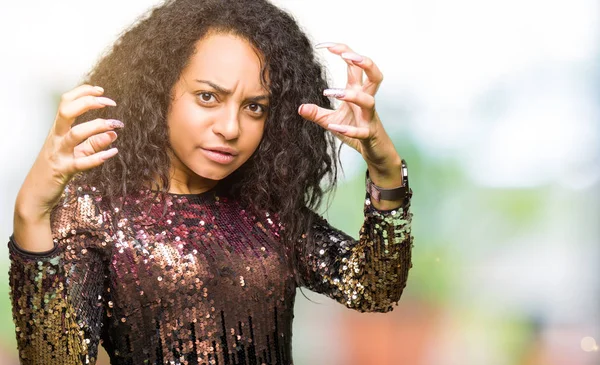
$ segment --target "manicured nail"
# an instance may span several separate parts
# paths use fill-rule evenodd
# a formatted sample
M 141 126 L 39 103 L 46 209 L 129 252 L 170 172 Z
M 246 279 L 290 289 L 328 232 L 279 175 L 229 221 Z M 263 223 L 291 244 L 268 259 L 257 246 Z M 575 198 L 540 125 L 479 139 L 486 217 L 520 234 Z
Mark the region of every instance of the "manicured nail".
M 348 128 L 345 126 L 337 124 L 329 124 L 327 128 L 330 130 L 337 132 L 344 133 L 348 132 Z
M 108 98 L 104 97 L 96 97 L 97 102 L 103 105 L 112 106 L 116 106 L 116 102 Z
M 113 131 L 108 131 L 107 133 L 110 137 L 112 142 L 114 142 L 118 137 L 117 133 L 116 133 Z
M 304 104 L 301 104 L 298 108 L 298 113 L 301 113 L 302 111 L 302 107 L 303 109 Z
M 341 54 L 341 57 L 347 60 L 353 61 L 356 62 L 361 62 L 363 61 L 363 57 L 355 53 L 351 52 L 346 52 Z
M 118 149 L 116 148 L 111 148 L 111 149 L 104 151 L 100 152 L 99 155 L 100 159 L 104 161 L 114 156 L 118 153 Z
M 329 42 L 323 42 L 313 46 L 318 49 L 324 48 L 328 48 L 336 46 L 339 43 Z
M 113 119 L 109 119 L 105 121 L 110 128 L 124 128 L 124 123 L 121 122 L 121 121 Z
M 342 98 L 346 96 L 346 93 L 344 89 L 329 88 L 322 91 L 324 96 L 339 98 Z
M 102 87 L 98 86 L 94 86 L 94 90 L 95 89 L 100 92 L 103 93 L 104 91 L 104 89 Z

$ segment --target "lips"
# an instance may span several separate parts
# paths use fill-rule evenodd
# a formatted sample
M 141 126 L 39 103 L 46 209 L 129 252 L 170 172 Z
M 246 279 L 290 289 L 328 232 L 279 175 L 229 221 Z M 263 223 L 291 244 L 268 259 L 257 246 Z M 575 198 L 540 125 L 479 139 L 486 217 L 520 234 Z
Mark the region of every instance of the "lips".
M 210 148 L 203 148 L 201 149 L 203 153 L 208 159 L 220 164 L 228 164 L 232 162 L 239 151 L 230 148 L 224 147 L 212 147 Z
M 216 146 L 218 147 L 208 147 L 204 148 L 205 150 L 220 153 L 234 156 L 238 155 L 239 152 L 233 148 L 221 146 Z

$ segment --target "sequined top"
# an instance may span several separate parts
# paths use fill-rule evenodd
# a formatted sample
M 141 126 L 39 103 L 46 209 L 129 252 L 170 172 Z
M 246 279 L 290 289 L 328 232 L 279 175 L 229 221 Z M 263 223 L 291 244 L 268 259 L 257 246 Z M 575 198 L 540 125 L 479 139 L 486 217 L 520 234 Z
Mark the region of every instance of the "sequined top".
M 293 364 L 291 347 L 293 310 L 297 284 L 279 240 L 282 226 L 277 220 L 277 215 L 245 209 L 234 200 L 212 190 L 201 194 L 169 194 L 152 198 L 155 203 L 150 210 L 140 207 L 140 199 L 151 192 L 140 192 L 126 198 L 117 223 L 114 209 L 109 209 L 95 189 L 76 188 L 68 186 L 59 205 L 52 212 L 51 223 L 55 246 L 50 252 L 38 253 L 25 252 L 11 237 L 8 244 L 11 264 L 9 274 L 13 312 L 20 360 L 24 364 L 95 364 L 99 343 L 105 348 L 113 364 Z M 358 241 L 332 227 L 316 213 L 312 234 L 317 243 L 315 250 L 299 257 L 298 271 L 309 289 L 326 295 L 348 307 L 363 312 L 388 312 L 396 305 L 405 286 L 411 262 L 412 237 L 410 227 L 409 195 L 403 208 L 387 211 L 376 210 L 366 198 L 364 208 L 364 221 Z

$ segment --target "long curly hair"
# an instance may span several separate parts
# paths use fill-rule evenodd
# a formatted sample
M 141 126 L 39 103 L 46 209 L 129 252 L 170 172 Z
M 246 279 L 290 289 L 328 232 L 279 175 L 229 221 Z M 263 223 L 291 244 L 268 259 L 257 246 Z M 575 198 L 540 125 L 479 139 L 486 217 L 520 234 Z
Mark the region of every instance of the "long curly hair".
M 169 188 L 169 133 L 166 118 L 171 102 L 171 91 L 194 51 L 196 42 L 212 31 L 235 35 L 247 40 L 263 56 L 262 80 L 270 94 L 270 104 L 263 137 L 258 148 L 246 163 L 217 184 L 243 204 L 278 214 L 280 221 L 285 228 L 282 232 L 282 242 L 291 254 L 289 263 L 298 281 L 297 254 L 305 252 L 311 244 L 310 240 L 300 240 L 301 234 L 310 232 L 313 216 L 310 211 L 318 208 L 326 192 L 335 188 L 339 160 L 334 136 L 312 122 L 305 120 L 296 113 L 300 103 L 311 103 L 330 108 L 330 100 L 321 93 L 327 86 L 325 70 L 316 58 L 308 38 L 291 16 L 265 0 L 168 0 L 161 5 L 153 9 L 126 30 L 86 77 L 85 83 L 105 87 L 107 96 L 117 101 L 118 106 L 91 111 L 85 114 L 85 120 L 96 118 L 116 118 L 127 124 L 113 145 L 119 149 L 119 154 L 98 167 L 78 176 L 78 183 L 97 186 L 108 199 L 122 197 L 143 187 L 160 188 L 161 193 L 167 193 Z M 295 246 L 304 241 L 303 247 Z

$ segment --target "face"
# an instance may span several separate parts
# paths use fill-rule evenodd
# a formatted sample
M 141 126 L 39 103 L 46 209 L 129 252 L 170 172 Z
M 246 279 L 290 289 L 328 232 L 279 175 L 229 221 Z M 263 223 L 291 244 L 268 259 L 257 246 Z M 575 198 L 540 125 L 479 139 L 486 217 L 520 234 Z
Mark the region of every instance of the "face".
M 211 188 L 246 162 L 257 148 L 262 138 L 268 107 L 268 93 L 261 84 L 261 66 L 259 56 L 247 41 L 233 35 L 221 34 L 212 34 L 199 41 L 196 46 L 196 51 L 183 71 L 173 90 L 173 98 L 167 118 L 171 147 L 171 192 L 180 193 L 195 193 L 205 191 Z

